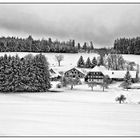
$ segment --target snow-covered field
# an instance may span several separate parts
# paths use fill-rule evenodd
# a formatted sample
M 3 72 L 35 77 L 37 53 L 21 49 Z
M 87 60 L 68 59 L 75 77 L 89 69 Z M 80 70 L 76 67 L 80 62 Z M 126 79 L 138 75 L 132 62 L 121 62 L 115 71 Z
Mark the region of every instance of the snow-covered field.
M 73 90 L 70 90 L 69 87 L 65 89 L 65 92 L 56 92 L 36 93 L 4 94 L 0 93 L 0 113 L 1 111 L 0 120 L 0 136 L 125 136 L 140 136 L 140 104 L 137 103 L 140 101 L 140 95 L 139 90 L 130 90 L 126 91 L 118 88 L 118 84 L 113 84 L 109 89 L 107 89 L 103 93 L 101 87 L 96 87 L 92 92 L 87 85 L 83 85 L 75 86 Z M 123 104 L 119 104 L 115 102 L 115 97 L 123 93 L 127 98 L 127 103 Z
M 14 93 L 6 94 L 0 93 L 0 136 L 140 136 L 140 104 L 137 103 L 140 102 L 140 90 L 135 89 L 131 89 L 127 91 L 122 89 L 118 87 L 120 83 L 116 83 L 111 85 L 109 89 L 105 89 L 104 93 L 100 87 L 95 87 L 93 92 L 87 85 L 83 85 L 75 86 L 73 90 L 70 90 L 70 88 L 63 89 L 58 92 L 34 93 L 20 93 L 12 94 Z M 92 58 L 98 54 L 64 54 L 64 59 L 60 68 L 63 69 L 69 66 L 75 66 L 80 56 L 82 55 L 86 61 L 87 57 Z M 48 53 L 44 55 L 48 58 L 49 63 L 54 67 L 58 68 L 55 59 L 56 54 L 52 53 Z M 126 96 L 127 100 L 125 104 L 119 104 L 115 102 L 115 98 L 121 94 L 123 94 Z M 140 65 L 139 58 L 140 56 L 136 56 L 137 58 L 127 55 L 126 59 L 130 61 L 137 61 Z M 29 53 L 18 53 L 21 57 Z M 15 53 L 10 53 L 8 54 L 15 55 Z M 4 55 L 1 52 L 0 55 Z

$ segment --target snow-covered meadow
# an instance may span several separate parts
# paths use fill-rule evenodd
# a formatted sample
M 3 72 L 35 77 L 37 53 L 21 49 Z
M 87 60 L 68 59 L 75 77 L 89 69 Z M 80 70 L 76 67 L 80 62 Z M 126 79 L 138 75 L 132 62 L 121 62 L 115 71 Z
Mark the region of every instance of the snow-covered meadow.
M 104 93 L 100 87 L 95 87 L 93 92 L 86 84 L 75 86 L 73 90 L 68 87 L 57 92 L 35 93 L 10 93 L 8 94 L 0 93 L 0 113 L 1 111 L 0 120 L 0 136 L 140 136 L 140 90 L 136 89 L 130 89 L 127 91 L 119 87 L 120 82 L 110 85 L 109 89 L 105 89 Z M 75 66 L 80 56 L 83 55 L 84 60 L 88 57 L 92 58 L 98 54 L 64 54 L 64 60 L 59 68 L 63 69 L 69 66 Z M 55 59 L 56 54 L 50 53 L 45 54 L 45 55 L 52 66 L 58 68 Z M 115 98 L 121 94 L 124 94 L 127 99 L 125 104 L 120 104 L 115 101 Z M 28 53 L 18 53 L 22 57 Z M 132 58 L 127 56 L 127 60 L 134 61 Z M 15 53 L 10 53 L 11 55 L 15 55 Z M 1 52 L 0 55 L 4 55 Z
M 103 93 L 99 86 L 92 91 L 85 85 L 81 85 L 77 86 L 72 90 L 69 89 L 69 87 L 63 92 L 32 93 L 5 94 L 0 93 L 0 113 L 1 111 L 0 120 L 0 136 L 140 136 L 140 104 L 138 104 L 140 97 L 139 90 L 131 90 L 127 91 L 117 88 L 116 84 L 107 89 Z M 115 97 L 122 93 L 127 97 L 127 103 L 123 104 L 119 104 L 115 102 Z

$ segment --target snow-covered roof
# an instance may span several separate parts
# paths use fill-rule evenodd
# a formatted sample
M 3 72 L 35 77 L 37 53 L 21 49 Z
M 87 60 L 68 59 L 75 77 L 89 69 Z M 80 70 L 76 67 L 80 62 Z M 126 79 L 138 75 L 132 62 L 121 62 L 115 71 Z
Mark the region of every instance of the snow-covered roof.
M 96 66 L 91 70 L 89 71 L 92 72 L 98 72 L 98 71 L 102 72 L 108 70 L 103 66 Z
M 58 71 L 57 71 L 52 68 L 50 68 L 50 75 L 52 78 L 55 77 L 61 76 Z M 52 73 L 52 71 L 53 71 L 53 72 Z
M 80 68 L 74 67 L 73 67 L 69 68 L 69 69 L 65 71 L 65 73 L 70 70 L 75 69 L 80 72 L 84 74 L 85 74 Z
M 106 71 L 103 71 L 103 74 L 106 75 L 107 75 L 111 78 L 120 78 L 120 79 L 124 78 L 125 75 L 127 71 L 117 70 L 110 70 Z M 129 72 L 131 76 L 131 78 L 136 78 L 136 71 L 129 71 Z

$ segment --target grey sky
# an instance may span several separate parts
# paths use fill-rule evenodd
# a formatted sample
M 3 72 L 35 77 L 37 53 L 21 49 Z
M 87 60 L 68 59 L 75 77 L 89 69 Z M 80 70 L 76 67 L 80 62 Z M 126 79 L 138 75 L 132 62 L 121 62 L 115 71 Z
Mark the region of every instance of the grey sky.
M 114 41 L 118 37 L 134 37 L 140 35 L 140 4 L 120 4 L 89 4 L 91 5 L 85 4 L 68 4 L 70 5 L 63 4 L 59 5 L 51 4 L 33 4 L 35 5 L 27 4 L 23 5 L 15 4 L 17 5 L 12 4 L 12 5 L 8 4 L 4 5 L 0 4 L 0 36 L 12 36 L 26 37 L 30 34 L 36 38 L 40 38 L 45 37 L 43 38 L 53 37 L 53 39 L 62 39 L 60 40 L 76 39 L 77 42 L 92 41 L 95 45 L 95 47 L 101 47 L 112 46 Z

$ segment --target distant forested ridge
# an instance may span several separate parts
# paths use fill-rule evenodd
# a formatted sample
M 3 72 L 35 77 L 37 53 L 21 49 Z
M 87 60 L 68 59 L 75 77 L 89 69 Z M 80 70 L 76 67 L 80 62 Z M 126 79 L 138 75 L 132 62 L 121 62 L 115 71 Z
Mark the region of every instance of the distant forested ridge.
M 85 42 L 81 47 L 81 44 L 79 43 L 75 44 L 75 40 L 63 41 L 61 41 L 61 42 L 57 40 L 53 41 L 52 40 L 51 38 L 39 40 L 34 40 L 31 35 L 27 38 L 23 38 L 9 37 L 1 37 L 0 40 L 0 52 L 40 52 L 47 52 L 64 53 L 71 53 L 86 52 L 90 52 L 94 49 L 92 41 L 89 44 Z
M 137 38 L 124 38 L 116 39 L 114 42 L 114 47 L 113 48 L 117 53 L 122 54 L 134 54 L 139 55 L 140 53 L 140 37 L 135 37 Z

